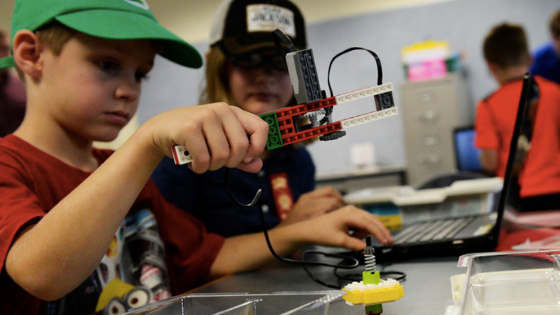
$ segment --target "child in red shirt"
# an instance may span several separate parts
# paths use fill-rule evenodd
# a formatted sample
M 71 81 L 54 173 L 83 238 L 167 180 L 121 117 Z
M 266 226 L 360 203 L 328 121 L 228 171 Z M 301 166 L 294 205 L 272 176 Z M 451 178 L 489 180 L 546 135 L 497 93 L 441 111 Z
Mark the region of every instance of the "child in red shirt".
M 482 149 L 482 163 L 487 171 L 503 178 L 509 151 L 509 145 L 513 132 L 514 122 L 521 93 L 522 77 L 528 70 L 531 60 L 523 27 L 513 24 L 501 24 L 491 29 L 484 42 L 484 54 L 488 67 L 501 87 L 477 105 L 476 126 L 477 135 L 475 144 Z M 531 112 L 532 129 L 530 141 L 530 147 L 522 142 L 518 144 L 518 149 L 526 148 L 527 152 L 521 164 L 517 175 L 520 188 L 519 211 L 560 209 L 560 87 L 552 82 L 536 75 L 535 77 L 539 92 L 539 101 L 531 106 L 537 109 Z
M 132 117 L 138 105 L 143 80 L 153 67 L 156 53 L 183 66 L 200 67 L 203 59 L 194 48 L 159 25 L 144 0 L 16 0 L 12 21 L 12 58 L 0 59 L 0 68 L 16 65 L 26 84 L 27 110 L 23 123 L 11 136 L 0 140 L 0 285 L 0 314 L 86 314 L 124 311 L 183 292 L 201 281 L 231 273 L 252 270 L 274 259 L 260 233 L 224 239 L 209 233 L 198 220 L 166 202 L 148 178 L 164 156 L 170 157 L 173 145 L 182 145 L 188 148 L 193 161 L 189 166 L 197 173 L 228 167 L 256 173 L 262 166 L 260 155 L 264 149 L 268 132 L 268 125 L 259 117 L 223 103 L 179 108 L 161 114 L 147 121 L 114 153 L 93 148 L 92 141 L 111 141 Z M 374 216 L 362 210 L 349 206 L 319 217 L 288 225 L 270 232 L 271 241 L 280 255 L 287 255 L 308 244 L 320 244 L 360 250 L 366 246 L 361 238 L 371 233 L 384 242 L 390 242 L 390 234 Z

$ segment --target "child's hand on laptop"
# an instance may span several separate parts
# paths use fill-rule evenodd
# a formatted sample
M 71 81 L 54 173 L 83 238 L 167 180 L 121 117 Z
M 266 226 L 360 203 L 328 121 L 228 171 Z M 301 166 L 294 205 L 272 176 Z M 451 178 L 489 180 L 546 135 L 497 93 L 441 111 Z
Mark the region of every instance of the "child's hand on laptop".
M 367 235 L 371 235 L 375 237 L 383 244 L 391 244 L 393 239 L 389 231 L 376 216 L 354 206 L 349 205 L 339 209 L 315 218 L 295 223 L 292 225 L 303 224 L 301 228 L 306 230 L 305 235 L 310 238 L 308 242 L 328 246 L 342 247 L 357 251 L 364 249 L 367 245 L 363 240 Z M 352 235 L 348 234 L 350 230 L 354 231 Z
M 244 171 L 256 173 L 262 168 L 262 162 L 260 155 L 265 147 L 268 134 L 268 124 L 259 117 L 235 107 L 221 102 L 207 105 L 182 107 L 159 114 L 140 127 L 152 136 L 152 141 L 156 151 L 172 158 L 171 148 L 176 145 L 185 146 L 193 160 L 189 167 L 197 173 L 202 173 L 208 170 L 216 170 L 222 167 L 238 168 Z

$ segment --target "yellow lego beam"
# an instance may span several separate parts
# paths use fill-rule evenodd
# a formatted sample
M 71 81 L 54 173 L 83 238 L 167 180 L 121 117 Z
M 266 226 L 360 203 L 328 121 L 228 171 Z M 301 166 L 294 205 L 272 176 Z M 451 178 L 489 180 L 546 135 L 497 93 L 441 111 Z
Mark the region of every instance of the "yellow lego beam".
M 404 296 L 404 288 L 398 282 L 391 286 L 385 286 L 377 287 L 374 285 L 364 285 L 363 284 L 364 288 L 356 289 L 349 289 L 348 286 L 341 290 L 348 292 L 342 297 L 350 304 L 356 305 L 361 304 L 367 305 L 372 304 L 377 304 L 396 301 Z

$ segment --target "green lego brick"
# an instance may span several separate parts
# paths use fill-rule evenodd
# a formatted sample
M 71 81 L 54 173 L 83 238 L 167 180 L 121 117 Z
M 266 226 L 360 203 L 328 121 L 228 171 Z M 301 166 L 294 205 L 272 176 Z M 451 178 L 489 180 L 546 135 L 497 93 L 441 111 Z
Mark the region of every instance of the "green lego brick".
M 267 150 L 275 149 L 283 146 L 284 145 L 282 140 L 278 122 L 276 112 L 271 112 L 269 113 L 261 114 L 260 116 L 263 120 L 267 122 L 269 126 L 269 132 L 267 140 Z
M 379 271 L 372 272 L 368 271 L 364 271 L 362 275 L 363 277 L 363 283 L 366 284 L 379 284 L 380 280 L 380 275 Z
M 374 305 L 371 305 L 365 306 L 365 313 L 369 315 L 374 315 L 381 314 L 383 310 L 382 308 L 382 304 L 378 304 Z

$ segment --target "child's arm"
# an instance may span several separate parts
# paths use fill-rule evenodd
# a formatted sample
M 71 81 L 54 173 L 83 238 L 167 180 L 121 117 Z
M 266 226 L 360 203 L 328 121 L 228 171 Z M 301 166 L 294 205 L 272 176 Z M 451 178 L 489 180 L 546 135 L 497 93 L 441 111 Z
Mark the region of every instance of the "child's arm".
M 305 245 L 314 244 L 338 247 L 344 247 L 355 251 L 362 250 L 366 245 L 362 239 L 370 233 L 383 243 L 389 243 L 393 241 L 390 233 L 374 215 L 353 206 L 347 206 L 340 209 L 315 218 L 279 227 L 269 230 L 269 234 L 272 245 L 276 253 L 281 256 L 288 255 Z M 269 262 L 274 259 L 268 248 L 263 233 L 257 233 L 227 238 L 210 270 L 210 278 L 228 274 L 253 270 Z M 350 230 L 354 231 L 353 236 L 348 235 Z
M 480 154 L 481 163 L 485 171 L 486 171 L 491 174 L 495 174 L 496 172 L 498 161 L 498 154 L 497 150 L 491 149 L 481 149 Z
M 171 156 L 170 149 L 175 143 L 188 147 L 194 160 L 191 166 L 197 173 L 217 169 L 223 166 L 240 168 L 252 172 L 259 171 L 263 163 L 258 157 L 265 147 L 269 126 L 259 117 L 223 104 L 211 105 L 179 108 L 159 115 L 144 124 L 131 138 L 80 185 L 53 208 L 35 225 L 20 232 L 10 249 L 6 258 L 5 267 L 11 278 L 25 290 L 39 298 L 46 300 L 58 299 L 70 292 L 86 279 L 98 265 L 105 253 L 118 227 L 156 166 L 165 155 Z
M 285 220 L 280 223 L 280 225 L 290 224 L 312 218 L 338 209 L 344 206 L 344 200 L 342 195 L 337 190 L 330 186 L 324 186 L 326 187 L 321 187 L 307 193 L 301 195 L 296 202 Z

